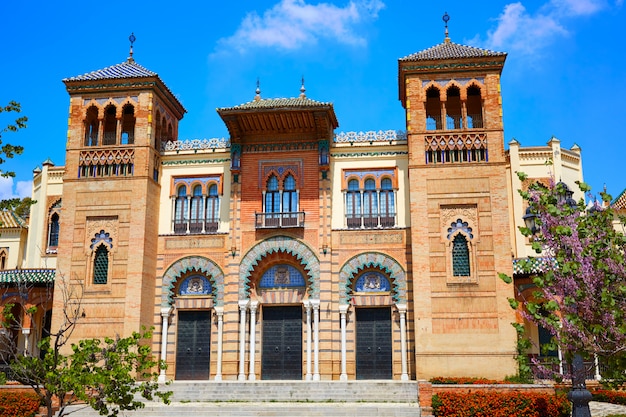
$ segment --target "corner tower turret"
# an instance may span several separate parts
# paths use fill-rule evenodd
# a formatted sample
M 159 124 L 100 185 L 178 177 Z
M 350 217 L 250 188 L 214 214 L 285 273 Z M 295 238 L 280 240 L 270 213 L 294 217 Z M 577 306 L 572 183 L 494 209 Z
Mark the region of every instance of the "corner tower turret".
M 411 230 L 415 312 L 416 367 L 418 380 L 439 376 L 485 376 L 496 378 L 515 373 L 515 332 L 510 324 L 515 318 L 506 297 L 513 297 L 513 289 L 498 279 L 498 272 L 512 273 L 508 209 L 506 165 L 504 150 L 500 79 L 506 54 L 454 43 L 448 38 L 446 13 L 446 35 L 443 43 L 399 59 L 399 98 L 406 111 L 406 121 L 409 150 L 409 173 L 411 212 Z
M 176 140 L 178 124 L 186 110 L 157 75 L 134 61 L 131 44 L 131 57 L 119 64 L 63 80 L 70 96 L 70 111 L 66 150 L 66 167 L 63 182 L 63 211 L 60 230 L 57 265 L 57 279 L 53 323 L 53 329 L 63 320 L 62 276 L 67 283 L 82 290 L 84 319 L 71 337 L 77 338 L 127 335 L 153 324 L 160 188 L 161 141 Z

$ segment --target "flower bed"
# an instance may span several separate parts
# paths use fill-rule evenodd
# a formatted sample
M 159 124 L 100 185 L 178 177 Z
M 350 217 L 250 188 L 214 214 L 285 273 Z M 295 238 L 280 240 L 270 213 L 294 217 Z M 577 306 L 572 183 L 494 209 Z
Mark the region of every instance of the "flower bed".
M 592 390 L 593 400 L 594 401 L 606 402 L 614 404 L 626 405 L 626 391 L 604 390 L 598 389 L 598 390 Z
M 40 401 L 37 395 L 31 392 L 0 391 L 0 416 L 7 417 L 32 417 L 39 411 Z
M 568 417 L 571 410 L 570 404 L 565 395 L 559 394 L 536 393 L 511 391 L 507 392 L 487 391 L 463 392 L 442 392 L 433 396 L 432 403 L 434 415 L 440 417 L 464 417 L 468 416 L 479 417 Z
M 509 384 L 509 382 L 505 381 L 491 380 L 486 378 L 466 377 L 438 377 L 430 379 L 431 384 L 458 384 L 463 385 L 486 384 L 490 385 L 503 384 Z

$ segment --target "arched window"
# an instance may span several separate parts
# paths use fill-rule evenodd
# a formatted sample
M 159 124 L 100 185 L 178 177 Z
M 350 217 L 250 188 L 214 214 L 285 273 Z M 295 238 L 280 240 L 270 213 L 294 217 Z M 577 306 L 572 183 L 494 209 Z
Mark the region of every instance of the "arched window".
M 454 238 L 452 242 L 452 258 L 453 276 L 457 277 L 459 276 L 466 277 L 470 277 L 470 256 L 468 242 L 466 238 L 462 233 L 458 233 Z
M 157 151 L 161 151 L 161 139 L 162 133 L 161 118 L 160 111 L 157 110 L 155 118 L 155 123 L 154 142 L 154 146 Z
M 462 118 L 461 102 L 460 95 L 460 91 L 458 87 L 453 85 L 447 89 L 446 114 L 446 129 L 460 129 L 463 127 Z
M 104 132 L 103 145 L 115 145 L 116 143 L 117 122 L 116 115 L 116 106 L 110 105 L 105 108 L 104 117 Z
M 7 266 L 8 257 L 7 253 L 7 249 L 2 248 L 4 249 L 0 250 L 0 270 L 5 270 Z
M 48 245 L 49 248 L 55 248 L 58 246 L 59 232 L 59 216 L 57 213 L 53 213 L 49 221 Z
M 281 213 L 285 213 L 282 220 L 282 226 L 293 226 L 297 225 L 298 219 L 298 193 L 296 189 L 296 182 L 293 175 L 290 174 L 285 177 L 283 184 L 282 203 Z
M 131 104 L 127 104 L 123 107 L 122 114 L 122 131 L 121 144 L 134 144 L 135 119 L 134 108 Z
M 391 286 L 389 280 L 386 276 L 379 272 L 375 271 L 369 271 L 360 275 L 356 280 L 354 288 L 354 292 L 388 292 L 391 290 Z
M 109 262 L 108 257 L 109 252 L 107 248 L 104 244 L 100 244 L 95 252 L 94 258 L 93 271 L 93 284 L 107 284 L 108 278 L 108 266 Z
M 278 185 L 278 179 L 275 175 L 271 175 L 267 181 L 265 195 L 265 226 L 276 227 L 280 225 L 280 195 Z
M 203 296 L 210 295 L 212 292 L 212 286 L 209 280 L 205 277 L 201 275 L 194 275 L 187 278 L 181 283 L 179 287 L 178 294 L 184 296 Z
M 346 205 L 347 227 L 350 228 L 361 228 L 361 195 L 358 180 L 354 179 L 350 179 L 348 183 L 348 189 L 346 195 Z
M 475 85 L 471 85 L 467 90 L 467 100 L 466 104 L 467 114 L 467 120 L 468 128 L 484 128 L 483 122 L 482 105 L 481 91 L 479 87 Z
M 190 233 L 202 233 L 203 220 L 204 216 L 202 212 L 203 204 L 202 185 L 197 185 L 193 187 L 191 202 L 191 210 L 190 223 L 189 227 Z
M 178 189 L 175 204 L 174 232 L 175 233 L 187 233 L 188 211 L 187 189 L 185 185 L 181 185 Z
M 426 119 L 426 130 L 437 130 L 442 129 L 441 106 L 440 91 L 435 87 L 431 85 L 426 92 Z
M 364 227 L 369 228 L 378 227 L 378 197 L 376 187 L 375 180 L 370 178 L 370 179 L 365 180 L 363 196 L 363 219 Z
M 162 125 L 161 134 L 161 141 L 166 141 L 170 140 L 168 136 L 167 123 L 166 118 L 164 115 L 161 120 L 161 127 Z
M 85 137 L 84 146 L 98 146 L 98 133 L 99 127 L 98 114 L 98 110 L 96 106 L 92 106 L 87 110 L 85 122 Z
M 380 222 L 382 227 L 391 227 L 395 226 L 395 196 L 392 184 L 392 180 L 389 178 L 383 178 L 381 182 L 380 199 Z
M 206 232 L 215 232 L 218 230 L 219 222 L 219 201 L 218 188 L 216 184 L 209 185 L 208 194 L 206 205 L 206 224 L 205 228 Z

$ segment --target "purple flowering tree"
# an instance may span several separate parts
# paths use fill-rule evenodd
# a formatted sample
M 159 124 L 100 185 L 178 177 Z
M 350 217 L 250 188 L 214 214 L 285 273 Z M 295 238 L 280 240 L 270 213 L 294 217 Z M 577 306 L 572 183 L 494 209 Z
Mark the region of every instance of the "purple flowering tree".
M 583 199 L 577 202 L 573 200 L 565 183 L 552 184 L 548 186 L 537 183 L 531 185 L 527 191 L 519 191 L 530 207 L 530 214 L 534 214 L 535 228 L 521 228 L 523 234 L 531 238 L 533 248 L 538 255 L 549 260 L 545 271 L 532 277 L 536 288 L 531 299 L 509 300 L 513 308 L 519 309 L 524 317 L 531 322 L 548 330 L 552 336 L 551 343 L 543 347 L 547 350 L 559 349 L 566 363 L 571 364 L 574 357 L 579 354 L 588 361 L 598 360 L 601 365 L 603 381 L 610 385 L 618 385 L 626 382 L 626 237 L 612 226 L 616 215 L 609 205 L 612 197 L 605 192 L 600 193 L 603 204 L 588 210 Z M 563 375 L 554 367 L 543 367 L 542 371 L 555 378 L 577 379 L 570 371 L 571 367 L 564 367 Z M 530 258 L 522 263 L 522 267 L 530 272 L 534 260 Z M 582 192 L 587 193 L 591 190 L 585 183 L 578 183 Z M 512 282 L 511 277 L 501 274 L 503 281 Z M 518 174 L 523 182 L 526 178 L 525 174 Z

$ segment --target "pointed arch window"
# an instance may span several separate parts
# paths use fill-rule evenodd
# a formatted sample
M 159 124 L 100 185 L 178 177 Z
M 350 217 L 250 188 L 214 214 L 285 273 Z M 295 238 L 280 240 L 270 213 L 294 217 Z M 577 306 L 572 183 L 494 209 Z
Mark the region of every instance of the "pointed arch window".
M 436 87 L 432 86 L 427 89 L 426 94 L 426 130 L 438 130 L 442 129 L 441 104 L 440 91 Z
M 4 270 L 7 268 L 8 256 L 8 248 L 2 248 L 0 251 L 0 270 Z
M 134 144 L 135 121 L 136 121 L 135 117 L 134 108 L 131 104 L 128 104 L 123 107 L 122 114 L 122 123 L 121 144 Z
M 218 188 L 216 184 L 209 185 L 209 187 L 207 199 L 206 204 L 206 225 L 205 230 L 208 232 L 215 232 L 218 230 L 219 220 L 219 206 L 220 202 L 218 192 Z
M 48 248 L 54 248 L 58 247 L 59 235 L 60 226 L 59 221 L 59 217 L 58 213 L 53 213 L 50 218 L 49 224 L 48 243 Z
M 460 89 L 454 85 L 447 88 L 447 100 L 445 105 L 446 109 L 446 128 L 450 130 L 457 129 L 461 129 L 463 126 L 462 109 L 460 93 Z
M 393 189 L 392 180 L 389 178 L 383 178 L 381 182 L 380 199 L 380 222 L 382 227 L 391 227 L 395 226 L 395 194 Z
M 178 189 L 175 204 L 174 233 L 187 233 L 188 212 L 189 213 L 188 205 L 187 188 L 185 185 L 181 185 Z
M 99 125 L 98 114 L 98 108 L 95 106 L 91 106 L 87 111 L 86 115 L 85 124 L 85 135 L 84 146 L 97 146 L 98 144 Z
M 103 145 L 115 145 L 116 143 L 117 122 L 116 115 L 117 111 L 115 105 L 108 105 L 105 109 L 104 115 L 103 138 Z
M 203 202 L 202 185 L 194 185 L 191 200 L 191 212 L 189 229 L 190 233 L 198 233 L 202 232 L 204 215 L 203 210 Z
M 467 128 L 484 128 L 483 119 L 482 102 L 481 91 L 479 87 L 475 85 L 471 85 L 467 90 L 467 101 L 466 105 L 467 111 Z
M 369 228 L 373 228 L 378 226 L 378 197 L 375 180 L 370 178 L 370 179 L 365 180 L 364 186 L 363 199 L 363 223 L 364 227 Z
M 346 204 L 347 228 L 361 228 L 361 194 L 359 186 L 359 181 L 356 179 L 351 179 L 348 183 L 348 189 L 346 195 Z

